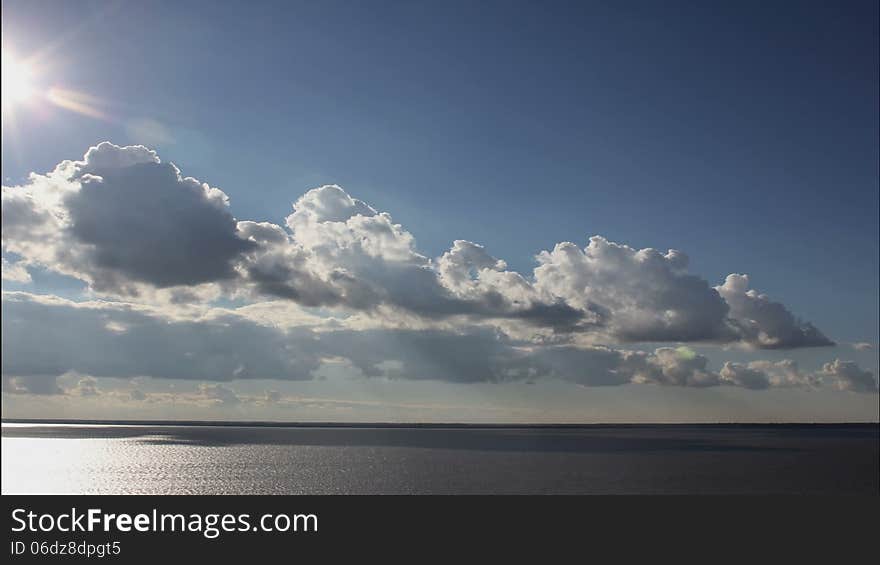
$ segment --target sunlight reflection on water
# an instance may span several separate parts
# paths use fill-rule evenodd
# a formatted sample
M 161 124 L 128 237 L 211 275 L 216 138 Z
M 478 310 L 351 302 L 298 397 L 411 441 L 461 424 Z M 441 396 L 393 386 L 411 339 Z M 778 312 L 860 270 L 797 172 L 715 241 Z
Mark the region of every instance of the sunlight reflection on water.
M 2 493 L 235 494 L 285 494 L 544 493 L 878 493 L 878 427 L 809 429 L 615 428 L 564 430 L 507 429 L 380 429 L 276 428 L 149 426 L 2 426 Z

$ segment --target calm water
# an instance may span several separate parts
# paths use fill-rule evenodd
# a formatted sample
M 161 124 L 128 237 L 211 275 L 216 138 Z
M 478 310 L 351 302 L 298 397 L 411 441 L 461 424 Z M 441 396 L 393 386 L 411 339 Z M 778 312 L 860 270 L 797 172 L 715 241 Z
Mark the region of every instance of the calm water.
M 553 493 L 878 493 L 880 438 L 877 426 L 743 427 L 684 426 L 586 427 L 573 429 L 501 428 L 303 428 L 183 426 L 78 426 L 2 424 L 2 493 L 284 494 Z

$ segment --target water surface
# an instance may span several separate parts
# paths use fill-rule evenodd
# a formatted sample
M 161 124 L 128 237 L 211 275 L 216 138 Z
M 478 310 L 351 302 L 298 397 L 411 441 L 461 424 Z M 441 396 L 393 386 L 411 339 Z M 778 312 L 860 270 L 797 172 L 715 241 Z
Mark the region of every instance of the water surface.
M 43 425 L 2 424 L 2 493 L 237 494 L 392 494 L 571 493 L 584 494 L 781 493 L 878 494 L 880 439 L 877 425 L 827 426 L 660 426 L 507 427 L 320 427 L 120 425 Z

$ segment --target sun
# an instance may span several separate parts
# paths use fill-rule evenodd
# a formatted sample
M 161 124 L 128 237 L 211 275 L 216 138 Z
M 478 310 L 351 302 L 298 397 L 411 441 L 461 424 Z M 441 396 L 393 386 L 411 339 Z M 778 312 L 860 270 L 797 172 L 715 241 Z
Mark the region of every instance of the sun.
M 31 97 L 33 90 L 31 83 L 31 78 L 32 74 L 30 68 L 25 64 L 17 60 L 10 54 L 3 50 L 2 55 L 2 87 L 2 110 L 4 113 L 10 110 L 15 105 L 25 102 Z

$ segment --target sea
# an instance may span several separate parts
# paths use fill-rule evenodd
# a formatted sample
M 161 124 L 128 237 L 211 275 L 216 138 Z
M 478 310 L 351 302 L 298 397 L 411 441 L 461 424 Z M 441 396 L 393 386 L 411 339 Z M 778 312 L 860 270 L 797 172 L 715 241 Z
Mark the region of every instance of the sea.
M 531 426 L 310 424 L 306 425 L 160 424 L 2 423 L 2 493 L 191 494 L 880 494 L 880 429 L 877 424 L 803 425 L 589 425 Z

